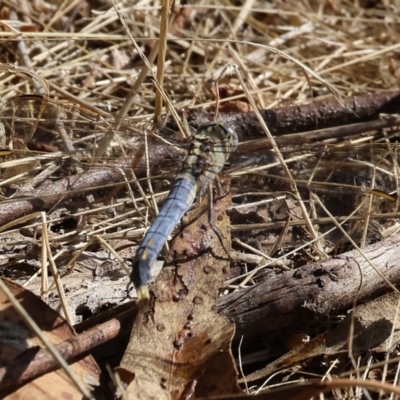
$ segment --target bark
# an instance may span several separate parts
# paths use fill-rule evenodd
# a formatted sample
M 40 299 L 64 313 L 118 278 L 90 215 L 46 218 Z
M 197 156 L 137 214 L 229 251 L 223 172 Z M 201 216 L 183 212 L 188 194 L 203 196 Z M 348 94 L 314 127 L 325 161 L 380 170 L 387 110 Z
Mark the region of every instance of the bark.
M 358 251 L 352 251 L 335 258 L 303 266 L 297 269 L 278 274 L 259 284 L 230 294 L 218 299 L 218 311 L 232 319 L 237 324 L 237 337 L 244 335 L 246 339 L 256 335 L 265 334 L 287 329 L 304 328 L 328 317 L 330 313 L 336 313 L 353 306 L 355 298 L 358 304 L 369 297 L 375 297 L 391 287 L 384 281 Z M 125 330 L 118 333 L 118 342 L 129 336 L 126 321 L 132 324 L 138 310 L 130 305 L 131 309 L 125 304 L 118 307 L 119 313 L 112 320 L 101 314 L 102 320 L 98 321 L 95 317 L 78 326 L 76 330 L 90 329 L 73 341 L 80 344 L 71 352 L 71 341 L 64 342 L 58 346 L 66 358 L 76 357 L 98 345 L 107 342 L 106 347 L 110 346 L 109 340 L 115 336 L 120 328 L 120 323 L 124 322 Z M 365 248 L 364 253 L 380 272 L 394 285 L 400 284 L 400 233 Z M 33 365 L 20 377 L 18 382 L 22 382 L 46 371 L 53 370 L 57 366 L 50 362 L 51 357 L 46 350 L 41 350 L 34 358 L 38 362 L 29 361 Z M 0 369 L 0 384 L 3 388 L 11 382 L 15 383 L 13 375 L 5 377 L 4 371 Z M 46 356 L 46 364 L 38 368 L 38 363 L 42 363 Z M 91 329 L 92 323 L 103 323 Z M 93 335 L 101 331 L 100 339 Z M 102 319 L 109 319 L 105 323 Z M 22 357 L 17 362 L 21 363 Z M 118 312 L 114 308 L 113 313 Z
M 380 113 L 386 114 L 397 113 L 400 101 L 400 92 L 396 90 L 377 93 L 370 93 L 342 99 L 342 103 L 333 97 L 328 97 L 305 104 L 276 107 L 272 109 L 260 110 L 261 115 L 273 135 L 279 135 L 306 131 L 350 124 L 377 119 Z M 247 140 L 245 138 L 265 137 L 265 134 L 253 112 L 226 112 L 219 115 L 219 120 L 228 124 L 235 129 L 241 141 Z M 207 111 L 196 109 L 188 110 L 187 118 L 189 123 L 195 127 L 207 120 L 212 120 L 213 114 Z M 174 122 L 170 121 L 170 128 L 175 129 Z
M 131 322 L 135 317 L 138 309 L 131 307 L 132 309 L 118 315 L 114 318 L 100 324 L 81 334 L 64 341 L 55 346 L 57 350 L 66 361 L 70 361 L 84 358 L 89 353 L 95 348 L 102 344 L 107 343 L 110 349 L 110 341 L 118 336 L 124 335 L 128 336 L 131 329 Z M 5 389 L 18 386 L 26 383 L 46 373 L 57 370 L 60 366 L 57 360 L 53 356 L 48 349 L 44 348 L 33 347 L 28 349 L 19 355 L 5 367 L 0 368 L 0 396 Z
M 218 311 L 237 322 L 237 336 L 243 335 L 247 338 L 257 335 L 279 331 L 289 328 L 293 329 L 304 328 L 321 320 L 327 319 L 330 314 L 337 313 L 352 306 L 356 299 L 358 303 L 372 296 L 376 296 L 391 289 L 389 284 L 379 275 L 377 270 L 393 285 L 400 284 L 400 234 L 396 234 L 382 241 L 364 248 L 364 253 L 377 269 L 375 270 L 356 249 L 349 252 L 328 260 L 306 265 L 295 270 L 284 272 L 271 277 L 258 284 L 219 298 L 218 305 Z

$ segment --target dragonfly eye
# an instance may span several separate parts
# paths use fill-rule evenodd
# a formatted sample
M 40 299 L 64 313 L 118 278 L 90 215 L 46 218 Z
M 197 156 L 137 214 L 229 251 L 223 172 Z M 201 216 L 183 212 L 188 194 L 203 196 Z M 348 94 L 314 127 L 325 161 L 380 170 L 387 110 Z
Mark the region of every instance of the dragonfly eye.
M 210 131 L 210 129 L 217 125 L 215 122 L 214 122 L 208 121 L 210 122 L 206 122 L 202 124 L 198 127 L 198 131 L 207 130 L 205 131 Z
M 238 137 L 236 133 L 230 128 L 224 125 L 221 125 L 221 128 L 225 130 L 226 134 L 226 138 L 227 142 L 231 144 L 233 150 L 237 148 L 238 142 Z

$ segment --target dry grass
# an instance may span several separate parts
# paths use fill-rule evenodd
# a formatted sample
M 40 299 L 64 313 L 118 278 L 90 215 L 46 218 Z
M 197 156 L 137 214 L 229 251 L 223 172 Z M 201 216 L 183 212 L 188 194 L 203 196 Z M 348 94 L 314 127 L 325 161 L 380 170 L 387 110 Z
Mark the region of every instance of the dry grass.
M 302 102 L 328 93 L 325 85 L 310 76 L 310 83 L 301 69 L 293 61 L 268 50 L 272 48 L 283 51 L 316 72 L 345 96 L 391 88 L 397 84 L 396 69 L 398 39 L 396 28 L 396 6 L 363 8 L 352 2 L 288 2 L 281 4 L 258 2 L 248 2 L 250 6 L 217 5 L 212 2 L 182 6 L 180 13 L 171 15 L 170 28 L 167 38 L 164 90 L 175 107 L 211 105 L 212 96 L 210 89 L 221 70 L 229 64 L 237 64 L 233 56 L 226 52 L 225 44 L 229 43 L 235 50 L 257 101 L 261 107 L 269 107 L 286 102 Z M 115 111 L 120 109 L 131 85 L 135 83 L 142 69 L 140 57 L 125 33 L 115 12 L 109 4 L 105 5 L 84 3 L 79 6 L 67 2 L 60 8 L 53 3 L 42 2 L 43 10 L 36 10 L 26 1 L 25 16 L 40 27 L 39 32 L 29 31 L 32 24 L 8 20 L 1 36 L 5 50 L 2 61 L 30 68 L 43 78 L 51 82 L 51 95 L 64 98 L 61 89 L 77 97 L 87 104 L 103 109 Z M 125 17 L 129 31 L 141 50 L 149 54 L 160 34 L 160 10 L 158 2 L 139 3 L 130 8 L 123 3 L 114 4 Z M 152 117 L 154 110 L 154 87 L 148 79 L 137 92 L 129 114 Z M 38 88 L 25 78 L 18 80 L 14 74 L 4 74 L 1 80 L 3 101 L 18 94 L 37 92 Z M 238 83 L 234 77 L 225 77 L 233 89 Z M 22 31 L 17 48 L 13 47 L 18 31 Z
M 330 1 L 296 0 L 269 2 L 253 0 L 241 1 L 191 1 L 173 9 L 168 21 L 160 8 L 160 1 L 117 2 L 113 5 L 104 1 L 39 1 L 35 2 L 25 1 L 3 1 L 0 37 L 2 45 L 0 72 L 0 95 L 3 103 L 18 95 L 30 93 L 40 94 L 84 108 L 104 119 L 130 117 L 133 128 L 126 129 L 118 122 L 109 128 L 95 151 L 97 159 L 102 157 L 112 143 L 117 142 L 124 152 L 132 146 L 132 138 L 139 127 L 144 126 L 154 131 L 164 123 L 163 117 L 168 113 L 179 122 L 176 111 L 185 107 L 216 109 L 233 100 L 247 109 L 256 106 L 261 109 L 290 104 L 299 104 L 334 93 L 338 100 L 361 93 L 375 93 L 398 88 L 400 51 L 399 37 L 400 3 L 389 1 Z M 79 256 L 90 257 L 93 245 L 101 241 L 108 255 L 111 248 L 129 246 L 124 239 L 141 238 L 149 218 L 149 208 L 157 208 L 157 202 L 165 196 L 165 182 L 146 198 L 146 189 L 154 184 L 149 179 L 144 189 L 138 183 L 134 190 L 140 190 L 140 198 L 129 191 L 114 204 L 97 206 L 74 213 L 75 218 L 84 218 L 84 224 L 71 233 L 54 238 L 62 248 L 51 257 L 50 239 L 44 234 L 41 239 L 21 237 L 17 229 L 11 229 L 15 222 L 3 227 L 2 238 L 25 249 L 27 245 L 45 244 L 46 251 L 36 263 L 45 269 L 47 256 L 51 267 L 59 257 L 66 272 L 70 270 Z M 305 208 L 301 206 L 312 240 L 319 238 Z M 41 292 L 44 298 L 50 294 L 51 284 L 42 279 Z M 241 287 L 252 280 L 258 268 L 231 289 Z M 75 316 L 68 311 L 76 306 L 64 304 L 64 313 L 72 324 Z M 26 228 L 35 229 L 43 224 L 43 232 L 47 232 L 49 221 L 43 220 Z M 219 99 L 216 95 L 221 87 L 227 88 L 227 95 Z M 50 221 L 53 225 L 62 220 L 62 216 L 53 214 Z M 350 398 L 350 394 L 337 391 L 336 398 Z M 185 124 L 179 123 L 182 137 L 188 133 Z M 266 254 L 254 248 L 254 253 L 266 259 Z M 92 267 L 95 271 L 104 264 L 94 262 Z M 315 244 L 314 255 L 323 251 Z M 62 284 L 56 282 L 62 298 Z M 64 258 L 70 251 L 75 251 L 74 256 Z M 116 209 L 118 214 L 104 217 Z M 136 180 L 131 176 L 125 180 Z

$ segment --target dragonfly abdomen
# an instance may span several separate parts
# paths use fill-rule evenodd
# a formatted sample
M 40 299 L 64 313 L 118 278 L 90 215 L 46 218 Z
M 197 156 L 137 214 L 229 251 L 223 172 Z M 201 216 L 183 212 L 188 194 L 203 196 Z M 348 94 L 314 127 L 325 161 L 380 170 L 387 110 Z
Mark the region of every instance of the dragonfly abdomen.
M 151 277 L 151 264 L 158 256 L 172 231 L 193 203 L 197 193 L 197 187 L 196 180 L 193 174 L 186 172 L 181 172 L 178 176 L 160 212 L 147 232 L 142 242 L 137 251 L 131 275 L 131 279 L 137 289 L 139 297 L 147 297 L 147 283 Z

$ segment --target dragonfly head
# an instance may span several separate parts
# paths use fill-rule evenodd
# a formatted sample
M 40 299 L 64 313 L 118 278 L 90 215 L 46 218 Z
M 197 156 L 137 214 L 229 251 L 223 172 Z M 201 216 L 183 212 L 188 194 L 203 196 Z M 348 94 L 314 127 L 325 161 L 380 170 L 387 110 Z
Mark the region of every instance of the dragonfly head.
M 236 132 L 231 128 L 225 124 L 217 122 L 206 122 L 199 126 L 196 135 L 201 135 L 211 137 L 222 144 L 226 152 L 230 154 L 235 151 L 238 145 L 238 136 Z

